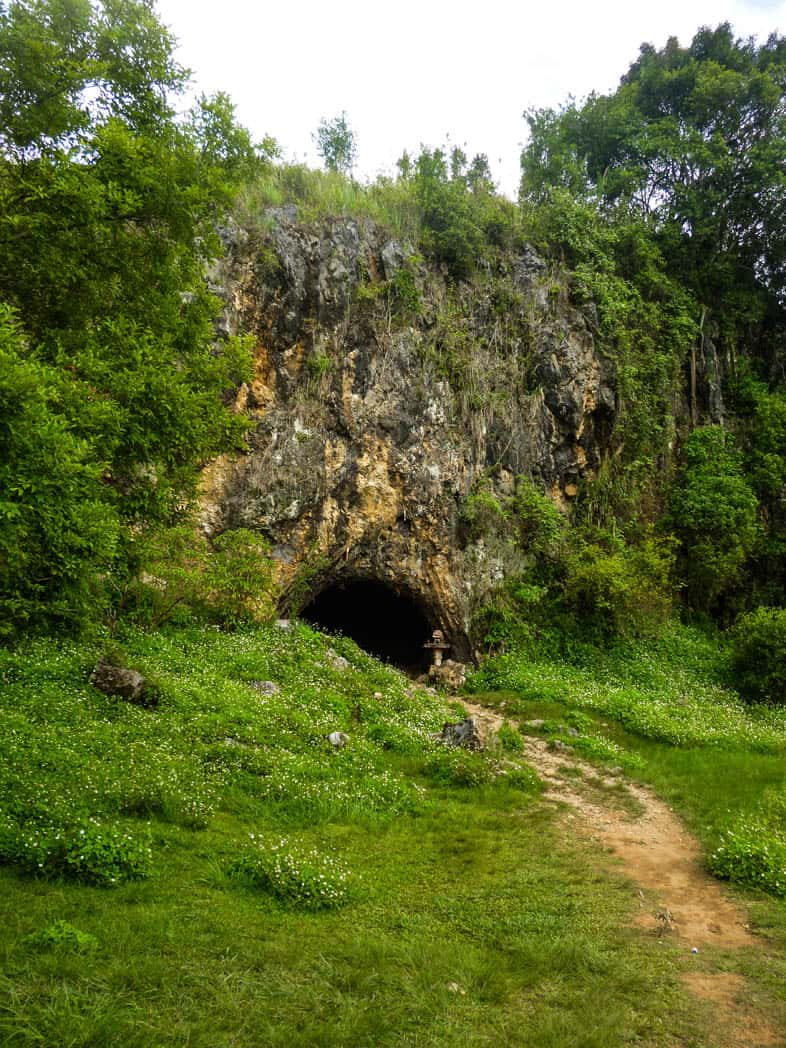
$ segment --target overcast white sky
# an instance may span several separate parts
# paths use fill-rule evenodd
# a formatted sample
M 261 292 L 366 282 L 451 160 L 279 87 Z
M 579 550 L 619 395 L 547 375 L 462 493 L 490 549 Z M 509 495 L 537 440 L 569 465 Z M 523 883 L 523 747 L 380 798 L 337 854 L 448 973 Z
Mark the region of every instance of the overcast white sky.
M 402 151 L 452 142 L 470 153 L 486 152 L 501 189 L 515 197 L 518 179 L 518 158 L 527 127 L 521 113 L 527 108 L 557 105 L 569 98 L 613 89 L 646 40 L 660 48 L 672 34 L 687 44 L 698 26 L 730 21 L 738 36 L 757 36 L 761 42 L 772 32 L 786 33 L 786 0 L 547 0 L 531 3 L 520 0 L 386 0 L 278 0 L 266 3 L 247 0 L 158 0 L 158 13 L 180 42 L 179 61 L 193 70 L 198 91 L 227 91 L 236 104 L 238 117 L 258 139 L 272 133 L 288 158 L 318 163 L 311 135 L 320 121 L 346 111 L 358 145 L 358 177 L 367 178 L 392 170 Z

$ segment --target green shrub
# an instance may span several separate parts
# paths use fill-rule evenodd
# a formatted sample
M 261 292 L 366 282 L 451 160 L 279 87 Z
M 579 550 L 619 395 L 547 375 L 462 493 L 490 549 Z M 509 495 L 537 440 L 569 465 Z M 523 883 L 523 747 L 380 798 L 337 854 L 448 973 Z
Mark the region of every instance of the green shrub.
M 524 741 L 520 732 L 512 725 L 506 722 L 501 725 L 497 733 L 497 737 L 503 749 L 516 753 L 522 751 L 524 747 Z
M 498 782 L 506 784 L 521 791 L 531 793 L 540 793 L 544 788 L 544 784 L 533 768 L 524 764 L 500 768 Z
M 272 617 L 274 606 L 271 562 L 267 543 L 261 536 L 246 529 L 228 530 L 209 542 L 197 532 L 194 522 L 167 528 L 151 529 L 136 540 L 137 576 L 122 599 L 124 604 L 132 606 L 138 619 L 156 627 L 180 617 L 197 614 L 224 625 L 233 626 L 268 620 Z
M 711 855 L 709 861 L 710 870 L 717 876 L 753 888 L 758 888 L 778 896 L 786 896 L 786 833 L 764 818 L 746 816 L 737 820 L 735 824 L 722 835 L 719 845 Z
M 439 747 L 427 760 L 424 766 L 425 774 L 433 781 L 444 786 L 476 787 L 490 783 L 493 778 L 492 767 L 482 754 L 458 748 L 451 749 Z
M 68 826 L 26 824 L 20 826 L 7 816 L 0 820 L 0 861 L 12 863 L 37 876 L 60 877 L 95 886 L 110 887 L 127 881 L 147 878 L 151 869 L 152 852 L 148 834 L 131 833 L 118 827 L 103 825 L 93 818 Z
M 495 494 L 488 481 L 484 479 L 475 485 L 472 491 L 464 501 L 461 512 L 461 520 L 468 534 L 468 538 L 473 541 L 506 532 L 508 527 L 507 517 L 502 504 Z
M 786 704 L 786 609 L 762 607 L 740 617 L 731 633 L 734 672 L 740 691 L 748 698 L 780 705 Z
M 316 910 L 332 909 L 346 904 L 350 898 L 349 871 L 341 866 L 336 860 L 313 849 L 305 849 L 284 838 L 271 842 L 258 839 L 252 834 L 251 842 L 243 853 L 229 866 L 228 874 L 234 879 L 270 894 L 297 909 Z
M 582 543 L 567 556 L 564 593 L 567 606 L 582 624 L 588 625 L 603 637 L 654 635 L 668 618 L 672 608 L 672 574 L 674 563 L 673 545 L 668 541 L 648 535 L 638 546 L 627 546 L 619 539 L 610 539 L 603 545 L 596 543 Z
M 83 932 L 64 920 L 59 920 L 49 926 L 25 937 L 23 943 L 35 949 L 60 949 L 78 952 L 90 952 L 98 947 L 98 939 L 91 934 Z
M 736 450 L 732 436 L 717 425 L 694 429 L 682 448 L 682 466 L 671 496 L 670 519 L 681 544 L 681 577 L 686 580 L 688 600 L 696 610 L 711 610 L 718 600 L 737 580 L 760 535 L 757 500 L 743 472 L 741 455 Z
M 0 638 L 7 638 L 32 626 L 77 628 L 103 607 L 102 579 L 113 563 L 120 529 L 118 515 L 105 501 L 100 464 L 92 460 L 88 443 L 74 435 L 73 429 L 58 410 L 58 389 L 63 383 L 62 374 L 37 360 L 29 348 L 15 314 L 0 302 L 0 530 Z
M 511 515 L 518 533 L 518 540 L 522 549 L 532 554 L 553 554 L 567 527 L 567 521 L 553 500 L 527 477 L 518 477 L 515 493 L 511 502 Z

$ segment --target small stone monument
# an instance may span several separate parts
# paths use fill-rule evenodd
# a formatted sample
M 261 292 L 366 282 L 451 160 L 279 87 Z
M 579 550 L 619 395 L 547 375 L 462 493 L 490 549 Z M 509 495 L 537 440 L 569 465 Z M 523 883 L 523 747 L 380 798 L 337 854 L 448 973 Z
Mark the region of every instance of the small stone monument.
M 424 648 L 431 651 L 432 655 L 432 663 L 430 671 L 437 669 L 442 665 L 443 657 L 444 653 L 450 649 L 451 645 L 446 643 L 444 634 L 441 629 L 435 629 L 432 634 L 432 639 L 424 644 Z

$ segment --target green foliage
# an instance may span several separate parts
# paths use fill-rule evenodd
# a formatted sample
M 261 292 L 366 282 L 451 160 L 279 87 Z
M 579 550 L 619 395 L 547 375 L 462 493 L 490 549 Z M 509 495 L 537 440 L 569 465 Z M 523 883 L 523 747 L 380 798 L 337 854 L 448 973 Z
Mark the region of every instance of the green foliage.
M 331 120 L 322 119 L 314 136 L 317 146 L 317 151 L 322 158 L 328 170 L 339 173 L 345 176 L 350 176 L 357 160 L 357 150 L 355 136 L 348 122 L 346 112 L 342 113 Z
M 575 616 L 579 627 L 595 630 L 603 637 L 643 635 L 657 633 L 672 611 L 673 572 L 675 556 L 673 543 L 650 535 L 645 536 L 637 546 L 628 546 L 621 540 L 607 536 L 604 544 L 591 542 L 576 544 L 567 556 L 564 589 L 565 603 Z
M 25 937 L 23 941 L 28 946 L 38 950 L 49 950 L 53 949 L 74 951 L 79 953 L 90 952 L 98 947 L 98 939 L 90 933 L 83 932 L 65 920 L 59 920 L 50 925 Z
M 786 394 L 781 390 L 771 390 L 763 383 L 743 373 L 733 390 L 732 407 L 738 417 L 737 426 L 740 433 L 740 445 L 743 452 L 744 473 L 759 501 L 762 533 L 752 558 L 751 575 L 752 585 L 745 595 L 747 605 L 786 603 L 786 503 L 783 496 L 786 489 Z
M 16 609 L 26 625 L 75 624 L 104 603 L 94 583 L 126 572 L 124 551 L 137 524 L 169 522 L 194 498 L 199 467 L 211 456 L 240 444 L 247 423 L 225 407 L 221 396 L 250 374 L 249 346 L 241 339 L 214 346 L 213 319 L 219 307 L 202 280 L 205 260 L 217 254 L 216 219 L 251 160 L 246 132 L 234 125 L 228 99 L 203 100 L 200 119 L 179 126 L 167 98 L 185 84 L 185 75 L 172 58 L 173 41 L 146 0 L 110 0 L 93 6 L 82 0 L 13 0 L 0 11 L 0 93 L 3 116 L 0 143 L 0 299 L 15 311 L 2 313 L 3 353 L 14 352 L 13 369 L 4 368 L 5 396 L 20 396 L 11 452 L 21 477 L 39 476 L 28 499 L 12 487 L 3 489 L 4 504 L 25 504 L 12 511 L 31 540 L 31 571 L 10 581 Z M 36 428 L 52 456 L 46 464 L 32 434 Z M 53 539 L 51 559 L 44 546 Z
M 0 10 L 0 152 L 17 157 L 30 157 L 75 145 L 97 122 L 118 118 L 136 131 L 149 132 L 171 115 L 166 93 L 183 89 L 187 74 L 172 62 L 173 39 L 157 20 L 151 0 L 107 0 L 94 8 L 87 0 L 13 0 Z
M 783 159 L 786 154 L 783 96 L 786 73 L 786 44 L 775 34 L 759 47 L 751 40 L 735 40 L 727 23 L 713 29 L 701 28 L 687 48 L 672 37 L 660 52 L 646 44 L 613 95 L 592 95 L 581 105 L 571 103 L 559 112 L 548 110 L 528 114 L 532 138 L 522 157 L 522 194 L 537 199 L 557 184 L 581 199 L 596 199 L 604 209 L 616 207 L 646 219 L 679 277 L 705 305 L 715 309 L 726 331 L 748 327 L 763 316 L 771 299 L 781 295 L 784 285 Z
M 76 628 L 103 603 L 101 579 L 112 566 L 120 531 L 117 511 L 105 501 L 100 467 L 87 442 L 75 435 L 58 409 L 62 374 L 32 357 L 16 317 L 9 308 L 0 304 L 0 637 L 8 637 L 34 623 Z
M 184 614 L 200 615 L 224 625 L 236 627 L 248 623 L 269 620 L 275 611 L 274 590 L 268 544 L 257 534 L 246 529 L 236 529 L 225 532 L 210 541 L 196 530 L 192 521 L 169 528 L 150 529 L 135 540 L 134 555 L 138 566 L 136 575 L 122 595 L 118 610 L 123 612 L 132 611 L 137 618 L 155 628 Z
M 781 897 L 786 895 L 786 827 L 782 824 L 776 828 L 767 819 L 746 814 L 738 819 L 723 833 L 719 842 L 709 859 L 709 868 L 716 876 L 750 888 L 759 889 Z
M 775 501 L 781 497 L 786 483 L 786 394 L 781 390 L 769 390 L 765 384 L 746 376 L 735 391 L 735 407 L 741 418 L 745 467 L 746 476 L 757 496 L 773 513 Z
M 476 270 L 479 261 L 488 254 L 490 248 L 509 245 L 518 237 L 516 210 L 502 198 L 495 195 L 486 157 L 477 155 L 468 167 L 466 157 L 460 149 L 454 148 L 449 154 L 443 149 L 423 148 L 413 164 L 407 159 L 399 164 L 403 180 L 410 183 L 420 210 L 423 240 L 427 252 L 445 265 L 450 275 L 457 279 L 465 279 Z
M 746 560 L 753 550 L 760 536 L 756 498 L 743 472 L 741 455 L 737 450 L 732 436 L 716 425 L 695 429 L 683 446 L 681 467 L 671 494 L 670 521 L 681 544 L 680 576 L 686 581 L 686 592 L 691 606 L 700 610 L 708 610 L 714 607 L 721 596 L 738 580 Z
M 555 553 L 566 532 L 567 521 L 553 500 L 546 495 L 532 480 L 526 477 L 518 477 L 516 483 L 515 492 L 509 508 L 520 546 L 531 555 L 540 556 L 549 556 Z
M 21 825 L 0 812 L 0 862 L 11 863 L 36 876 L 62 878 L 100 887 L 112 887 L 127 881 L 145 878 L 150 875 L 152 853 L 148 835 L 113 826 L 102 825 L 97 819 L 86 819 L 69 824 L 26 821 Z
M 514 494 L 502 497 L 495 494 L 488 482 L 478 485 L 463 504 L 462 519 L 470 542 L 480 543 L 497 555 L 506 551 L 508 568 L 500 585 L 474 616 L 473 631 L 478 641 L 490 651 L 513 650 L 530 645 L 540 630 L 556 628 L 565 634 L 607 640 L 614 637 L 656 635 L 673 609 L 675 546 L 673 539 L 657 536 L 649 528 L 637 537 L 636 543 L 627 544 L 621 536 L 582 525 L 569 528 L 567 519 L 550 499 L 528 478 L 518 478 Z
M 442 786 L 477 787 L 491 783 L 494 777 L 492 765 L 484 755 L 459 748 L 437 747 L 425 763 L 424 770 L 428 778 Z
M 483 481 L 477 484 L 464 501 L 461 512 L 462 522 L 467 530 L 470 541 L 490 536 L 507 529 L 507 517 L 501 502 L 487 481 Z
M 598 346 L 614 362 L 616 377 L 616 404 L 613 430 L 609 433 L 610 455 L 607 465 L 615 496 L 604 511 L 584 494 L 583 512 L 592 524 L 610 527 L 616 517 L 635 517 L 648 490 L 662 486 L 662 476 L 653 477 L 652 461 L 674 437 L 673 400 L 682 362 L 697 334 L 698 309 L 690 293 L 669 272 L 668 263 L 645 221 L 620 209 L 601 210 L 595 201 L 576 196 L 566 188 L 547 186 L 537 198 L 522 198 L 523 220 L 530 236 L 547 253 L 555 254 L 569 271 L 571 300 L 586 314 Z
M 728 685 L 728 664 L 716 641 L 698 630 L 670 622 L 658 638 L 644 638 L 594 646 L 585 642 L 575 647 L 568 656 L 559 653 L 561 637 L 546 632 L 538 642 L 524 649 L 493 656 L 469 679 L 469 690 L 481 692 L 500 689 L 516 693 L 526 703 L 567 702 L 573 710 L 596 712 L 615 721 L 639 736 L 676 746 L 728 750 L 747 749 L 754 753 L 783 754 L 786 728 L 786 710 L 748 706 Z M 505 708 L 509 716 L 518 711 L 509 704 Z
M 733 663 L 735 678 L 742 693 L 753 700 L 786 705 L 786 609 L 780 608 L 760 607 L 740 617 L 731 632 Z
M 220 92 L 211 97 L 202 95 L 190 116 L 190 129 L 198 148 L 207 176 L 222 178 L 232 185 L 244 183 L 258 175 L 279 153 L 277 143 L 268 136 L 260 146 L 255 146 L 247 129 L 236 122 L 234 105 L 226 93 Z
M 515 753 L 521 752 L 524 748 L 524 741 L 520 733 L 515 726 L 505 721 L 500 727 L 497 732 L 497 738 L 503 749 Z
M 268 893 L 283 902 L 297 909 L 316 911 L 334 909 L 349 902 L 351 892 L 349 871 L 330 856 L 313 849 L 306 849 L 283 838 L 276 841 L 259 840 L 251 833 L 252 840 L 243 854 L 233 861 L 229 868 L 230 877 Z
M 423 261 L 420 256 L 413 254 L 408 257 L 398 267 L 390 279 L 358 283 L 356 294 L 359 303 L 367 302 L 372 303 L 382 302 L 386 305 L 388 331 L 391 330 L 394 320 L 403 323 L 411 323 L 420 315 L 422 308 L 421 293 L 416 266 Z

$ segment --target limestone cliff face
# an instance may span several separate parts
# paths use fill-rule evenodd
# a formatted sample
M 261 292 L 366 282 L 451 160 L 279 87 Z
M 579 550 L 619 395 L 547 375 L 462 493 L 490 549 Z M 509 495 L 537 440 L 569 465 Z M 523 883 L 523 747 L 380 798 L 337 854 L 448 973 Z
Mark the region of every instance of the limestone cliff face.
M 268 214 L 269 232 L 252 235 L 234 227 L 226 233 L 228 254 L 212 276 L 226 303 L 225 330 L 252 334 L 255 340 L 255 377 L 238 395 L 237 407 L 256 421 L 245 455 L 216 462 L 204 474 L 204 527 L 210 531 L 239 526 L 258 530 L 270 540 L 282 589 L 282 610 L 296 612 L 324 587 L 342 579 L 371 577 L 415 598 L 432 624 L 446 630 L 461 657 L 469 655 L 468 626 L 475 603 L 502 568 L 484 548 L 464 548 L 459 520 L 463 501 L 481 479 L 503 491 L 511 490 L 516 475 L 529 474 L 564 503 L 575 494 L 577 480 L 597 470 L 613 424 L 615 405 L 612 367 L 597 354 L 586 319 L 569 306 L 565 285 L 531 250 L 458 288 L 370 221 L 344 218 L 313 225 L 299 224 L 294 209 L 279 209 Z

